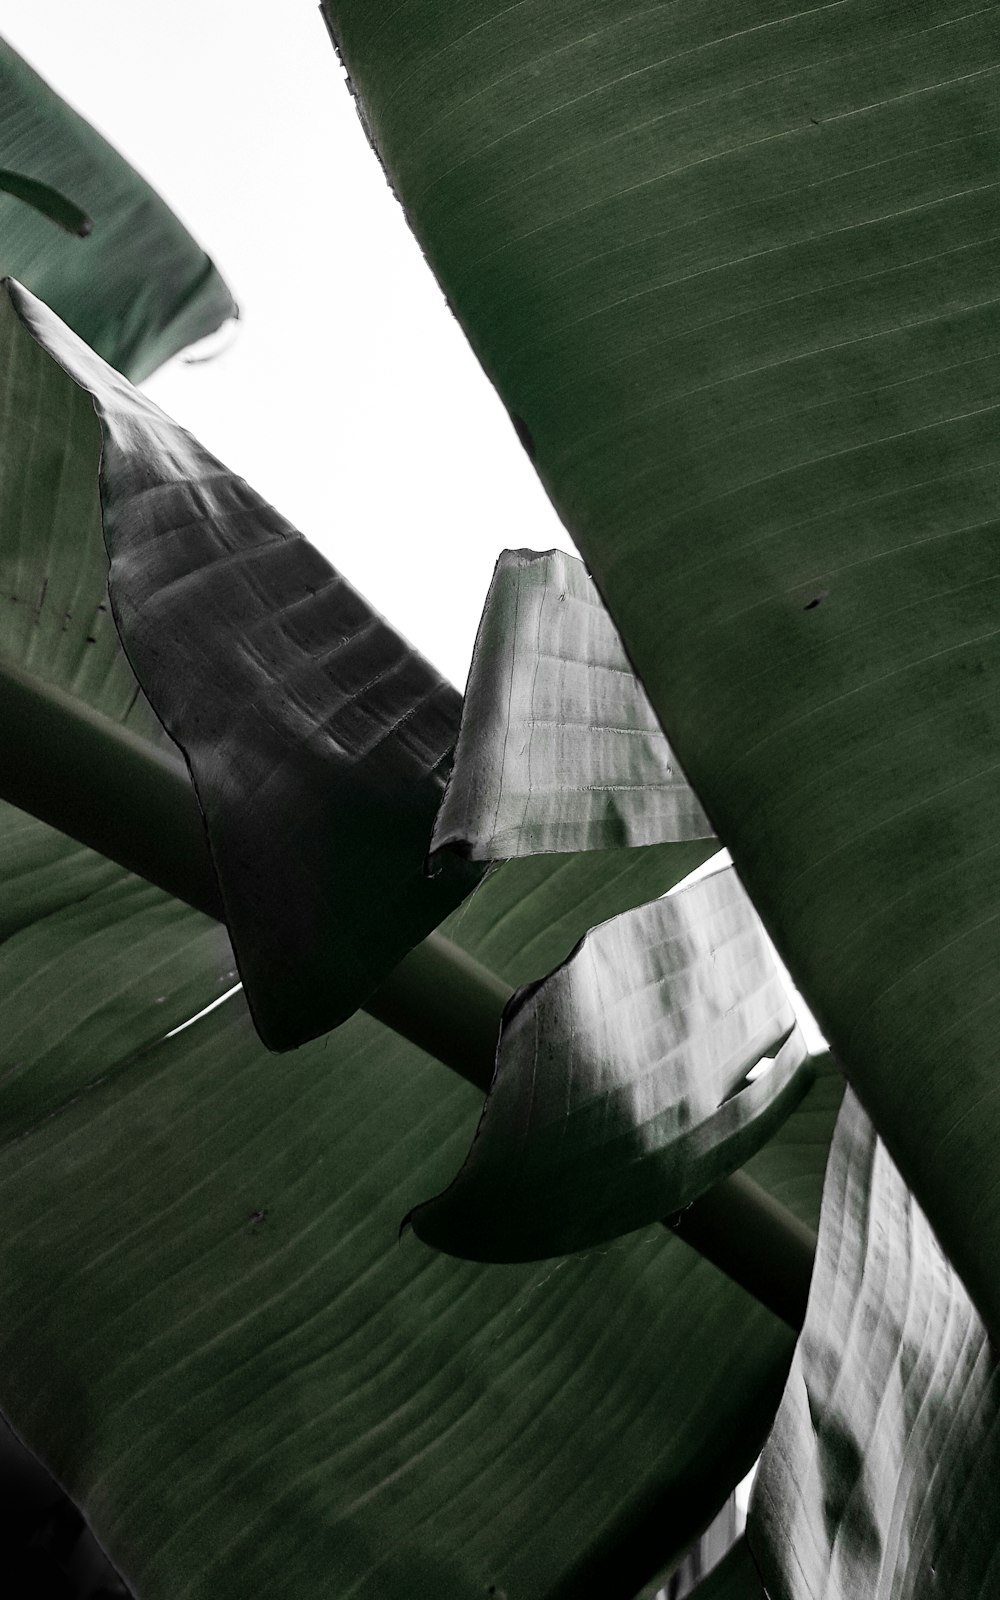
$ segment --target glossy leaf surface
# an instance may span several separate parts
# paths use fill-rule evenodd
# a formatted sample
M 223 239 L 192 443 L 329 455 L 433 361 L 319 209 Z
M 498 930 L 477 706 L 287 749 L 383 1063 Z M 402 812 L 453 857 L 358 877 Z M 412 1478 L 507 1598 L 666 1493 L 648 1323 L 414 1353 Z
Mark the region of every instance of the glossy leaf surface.
M 758 1472 L 751 1504 L 750 1541 L 772 1600 L 912 1600 L 937 1592 L 979 1600 L 995 1593 L 1000 1565 L 996 1485 L 1000 1469 L 1000 1374 L 981 1319 L 855 1096 L 847 1094 L 830 1155 L 810 1303 L 782 1404 Z
M 562 552 L 504 551 L 498 560 L 476 640 L 452 771 L 434 828 L 433 851 L 447 847 L 478 860 L 711 838 L 712 828 L 671 753 L 641 684 L 633 673 L 613 625 L 582 562 Z
M 205 819 L 233 943 L 257 1026 L 268 1046 L 281 1050 L 332 1028 L 357 1009 L 398 961 L 452 910 L 479 876 L 475 868 L 456 862 L 432 880 L 423 872 L 428 840 L 443 785 L 443 764 L 457 732 L 460 698 L 289 524 L 87 348 L 38 301 L 13 284 L 7 293 L 24 327 L 95 404 L 102 431 L 101 492 L 111 606 L 130 661 L 156 711 L 187 757 Z
M 325 6 L 386 168 L 454 310 L 532 449 L 535 464 L 587 563 L 669 738 L 796 981 L 998 1338 L 1000 1333 L 1000 1187 L 994 1182 L 1000 1111 L 996 1045 L 1000 951 L 1000 730 L 997 533 L 1000 516 L 1000 200 L 997 119 L 1000 12 L 953 1 L 850 0 L 804 8 L 787 0 L 692 0 L 627 9 L 611 0 L 423 1 L 383 13 L 358 0 L 326 0 Z
M 532 1260 L 586 1249 L 681 1210 L 761 1148 L 806 1092 L 812 1074 L 792 1009 L 751 907 L 731 867 L 594 928 L 557 972 L 517 993 L 504 1012 L 494 1080 L 472 1148 L 458 1177 L 444 1193 L 417 1208 L 410 1219 L 419 1238 L 450 1253 L 482 1261 Z M 751 1083 L 745 1077 L 770 1052 L 774 1063 Z
M 0 275 L 13 275 L 37 294 L 110 363 L 138 381 L 176 352 L 212 332 L 237 313 L 235 303 L 211 261 L 152 188 L 4 42 L 0 40 L 0 166 L 32 184 L 36 208 L 43 188 L 72 203 L 71 211 L 56 217 L 66 226 L 74 212 L 92 223 L 85 237 L 73 238 L 57 230 L 49 219 L 0 181 Z

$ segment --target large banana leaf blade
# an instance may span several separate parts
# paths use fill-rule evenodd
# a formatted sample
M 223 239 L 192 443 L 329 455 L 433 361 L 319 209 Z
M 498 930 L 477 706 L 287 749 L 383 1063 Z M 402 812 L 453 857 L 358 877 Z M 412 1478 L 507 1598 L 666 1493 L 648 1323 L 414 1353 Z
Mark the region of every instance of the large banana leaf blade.
M 451 911 L 477 879 L 478 869 L 456 861 L 432 880 L 423 871 L 428 841 L 443 786 L 443 766 L 458 729 L 460 698 L 279 515 L 76 338 L 47 308 L 13 283 L 6 290 L 24 336 L 38 341 L 64 385 L 77 384 L 94 402 L 101 428 L 101 454 L 93 448 L 90 471 L 100 479 L 111 605 L 129 660 L 157 713 L 187 756 L 205 819 L 234 947 L 258 1029 L 270 1048 L 284 1049 L 329 1030 L 356 1010 L 401 958 Z
M 35 1087 L 50 1096 L 48 1117 L 12 1119 L 0 1146 L 0 1394 L 6 1413 L 80 1503 L 140 1600 L 223 1600 L 257 1591 L 289 1599 L 352 1592 L 369 1600 L 478 1600 L 493 1585 L 514 1600 L 595 1592 L 625 1600 L 697 1534 L 753 1459 L 770 1425 L 791 1350 L 789 1331 L 660 1227 L 594 1256 L 539 1268 L 473 1267 L 396 1240 L 398 1216 L 417 1192 L 442 1183 L 473 1128 L 479 1103 L 470 1087 L 363 1015 L 272 1068 L 237 998 L 140 1056 L 108 1050 L 104 1080 L 58 1098 L 43 1015 L 32 1037 Z M 545 941 L 536 905 L 499 923 L 487 905 L 493 959 L 508 980 L 524 975 L 523 946 Z M 554 926 L 563 924 L 578 896 L 572 857 L 547 880 Z M 114 968 L 90 966 L 95 1004 Z M 133 930 L 123 921 L 118 930 L 124 961 Z M 487 902 L 501 871 L 474 898 Z
M 236 306 L 213 264 L 153 189 L 5 43 L 0 39 L 0 167 L 8 170 L 11 182 L 0 182 L 0 276 L 10 275 L 25 283 L 111 364 L 137 381 L 185 346 L 209 334 L 236 314 Z M 73 238 L 54 225 L 54 220 L 82 236 Z
M 498 561 L 477 636 L 451 774 L 435 824 L 432 851 L 447 847 L 477 860 L 712 838 L 712 828 L 670 751 L 645 692 L 632 671 L 616 631 L 582 563 L 563 552 L 503 551 Z
M 997 1338 L 1000 1334 L 1000 1188 L 994 1178 L 1000 1119 L 996 973 L 1000 964 L 1000 730 L 997 533 L 1000 522 L 1000 152 L 996 124 L 1000 11 L 955 0 L 855 0 L 804 8 L 787 0 L 714 0 L 626 9 L 610 0 L 473 0 L 459 7 L 441 0 L 378 13 L 361 0 L 324 3 L 385 166 L 444 290 L 531 448 L 543 479 L 585 558 L 669 739 L 801 989 Z
M 803 1096 L 812 1078 L 804 1043 L 752 908 L 729 868 L 672 895 L 637 908 L 591 930 L 563 968 L 516 994 L 504 1013 L 493 1084 L 471 1150 L 460 1173 L 444 1193 L 417 1208 L 410 1219 L 417 1234 L 433 1246 L 476 1261 L 525 1261 L 586 1249 L 681 1210 L 759 1151 Z M 751 1083 L 745 1077 L 771 1050 L 776 1059 Z
M 855 1096 L 847 1094 L 830 1155 L 810 1304 L 782 1404 L 759 1469 L 751 1503 L 750 1540 L 771 1600 L 918 1600 L 937 1592 L 970 1600 L 995 1594 L 1000 1573 L 1000 1374 L 981 1319 Z

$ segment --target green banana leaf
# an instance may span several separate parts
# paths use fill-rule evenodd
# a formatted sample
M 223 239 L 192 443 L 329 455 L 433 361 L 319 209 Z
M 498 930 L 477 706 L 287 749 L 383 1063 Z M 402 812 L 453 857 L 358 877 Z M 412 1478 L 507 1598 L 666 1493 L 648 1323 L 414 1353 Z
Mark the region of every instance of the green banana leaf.
M 428 1 L 387 12 L 356 0 L 324 0 L 365 118 L 410 224 L 589 567 L 669 740 L 801 990 L 995 1335 L 1000 1338 L 1000 1187 L 993 1181 L 1000 1120 L 996 1047 L 1000 953 L 1000 732 L 997 540 L 1000 454 L 1000 197 L 997 119 L 1000 13 L 950 0 L 855 0 L 804 9 L 788 0 L 712 0 L 628 10 L 610 0 Z
M 256 1577 L 275 1595 L 341 1592 L 477 1596 L 495 1580 L 513 1595 L 575 1595 L 592 1580 L 624 1600 L 700 1530 L 762 1446 L 793 1345 L 787 1330 L 662 1228 L 594 1257 L 538 1269 L 474 1269 L 395 1242 L 399 1213 L 457 1162 L 481 1103 L 467 1086 L 366 1016 L 276 1065 L 255 1042 L 238 997 L 164 1042 L 163 1036 L 231 985 L 233 961 L 220 927 L 7 805 L 0 812 L 0 1406 L 85 1511 L 139 1597 L 245 1594 Z M 123 657 L 104 601 L 104 559 L 91 453 L 98 427 L 83 392 L 60 383 L 61 408 L 42 405 L 53 364 L 22 332 L 5 346 L 0 473 L 1 653 L 162 746 L 166 742 Z M 532 980 L 563 959 L 589 925 L 663 891 L 713 848 L 703 842 L 513 862 L 491 874 L 447 924 L 448 932 L 516 984 Z
M 166 1041 L 147 1047 L 148 1010 L 125 1008 L 101 1078 L 59 1097 L 51 1063 L 73 1052 L 56 1007 L 40 1014 L 20 1056 L 50 1114 L 11 1120 L 0 1145 L 0 1392 L 5 1413 L 80 1504 L 139 1599 L 243 1593 L 478 1596 L 492 1583 L 512 1597 L 578 1593 L 591 1582 L 623 1599 L 696 1534 L 755 1456 L 770 1423 L 793 1342 L 787 1330 L 661 1228 L 593 1256 L 536 1269 L 475 1268 L 396 1241 L 397 1217 L 414 1193 L 441 1180 L 470 1134 L 480 1103 L 470 1087 L 363 1015 L 274 1065 L 258 1045 L 238 995 Z M 119 922 L 120 960 L 98 966 L 67 930 L 64 971 L 89 970 L 93 1005 L 107 999 L 133 940 L 128 920 Z M 178 907 L 174 979 L 200 964 L 198 914 Z M 509 977 L 520 967 L 525 932 L 539 933 L 530 911 L 505 922 Z M 552 881 L 575 893 L 572 857 Z M 0 1038 L 7 1032 L 7 999 L 0 1001 Z
M 330 1030 L 358 1008 L 399 961 L 461 901 L 481 872 L 457 860 L 431 880 L 424 871 L 428 842 L 459 720 L 460 697 L 277 513 L 82 344 L 45 306 L 12 282 L 5 291 L 21 337 L 35 339 L 51 359 L 44 389 L 79 385 L 97 409 L 102 444 L 91 449 L 91 474 L 100 480 L 111 606 L 130 661 L 162 721 L 186 753 L 201 806 L 238 962 L 258 1031 L 271 1049 L 285 1049 Z
M 0 167 L 18 180 L 18 188 L 0 180 L 0 276 L 11 275 L 26 284 L 111 364 L 138 382 L 166 359 L 237 314 L 235 303 L 213 264 L 157 194 L 86 121 L 62 101 L 10 46 L 0 39 Z M 85 236 L 73 238 L 53 227 L 53 220 Z
M 474 649 L 453 766 L 433 831 L 432 855 L 446 847 L 477 860 L 501 859 L 552 851 L 574 851 L 713 837 L 711 826 L 670 752 L 642 686 L 633 673 L 618 636 L 582 563 L 562 552 L 502 551 L 488 594 Z
M 1000 1570 L 1000 1525 L 996 1489 L 1000 1468 L 1000 1375 L 986 1328 L 855 1096 L 848 1093 L 835 1132 L 825 1187 L 816 1266 L 807 1314 L 778 1416 L 762 1459 L 752 1495 L 748 1536 L 771 1600 L 917 1600 L 933 1593 L 970 1597 L 995 1594 Z
M 408 1219 L 421 1240 L 452 1254 L 477 1261 L 528 1261 L 587 1249 L 682 1210 L 760 1149 L 800 1100 L 811 1082 L 811 1065 L 794 1014 L 752 908 L 730 867 L 671 895 L 627 912 L 589 931 L 565 964 L 541 982 L 520 990 L 504 1011 L 494 1080 L 466 1163 L 445 1192 L 417 1207 Z M 749 1082 L 746 1075 L 773 1049 L 770 1068 Z

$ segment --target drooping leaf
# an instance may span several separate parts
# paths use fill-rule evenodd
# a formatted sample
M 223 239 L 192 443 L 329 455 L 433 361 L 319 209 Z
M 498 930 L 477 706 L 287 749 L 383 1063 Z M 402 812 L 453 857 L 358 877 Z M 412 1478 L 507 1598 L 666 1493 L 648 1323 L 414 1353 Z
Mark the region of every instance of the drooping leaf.
M 356 0 L 324 1 L 384 165 L 453 308 L 531 448 L 539 472 L 594 577 L 669 739 L 802 991 L 996 1335 L 1000 1338 L 1000 1188 L 993 1179 L 1000 1118 L 996 1057 L 1000 858 L 997 566 L 1000 364 L 997 9 L 947 1 L 855 0 L 804 8 L 787 0 L 712 0 L 624 9 L 613 0 L 425 1 L 386 13 Z
M 982 1600 L 996 1592 L 1000 1563 L 996 1485 L 1000 1474 L 1000 1375 L 984 1324 L 854 1094 L 848 1092 L 837 1124 L 824 1191 L 817 1260 L 807 1315 L 775 1426 L 765 1450 L 751 1500 L 749 1537 L 771 1600 L 918 1600 L 934 1592 Z
M 139 1600 L 269 1593 L 278 1597 L 351 1592 L 371 1600 L 418 1595 L 476 1600 L 493 1584 L 513 1598 L 600 1593 L 626 1600 L 703 1526 L 761 1447 L 792 1350 L 788 1330 L 661 1228 L 588 1258 L 532 1269 L 472 1267 L 396 1241 L 398 1216 L 418 1193 L 443 1181 L 473 1129 L 479 1100 L 469 1087 L 365 1016 L 274 1064 L 255 1040 L 238 997 L 139 1058 L 107 1054 L 105 1079 L 54 1103 L 59 1092 L 41 1015 L 27 1065 L 52 1114 L 5 1133 L 0 1153 L 0 1404 L 85 1511 Z M 504 920 L 481 908 L 497 967 L 511 977 L 538 933 L 538 898 Z M 579 914 L 575 858 L 562 858 L 547 885 L 553 925 Z M 614 903 L 619 861 L 657 863 L 657 851 L 605 854 Z M 504 880 L 499 871 L 475 893 L 481 905 Z M 109 967 L 91 969 L 96 1003 Z M 460 938 L 464 907 L 445 929 Z M 0 997 L 0 1037 L 9 1016 Z
M 476 640 L 452 771 L 434 827 L 432 852 L 446 847 L 478 860 L 711 838 L 713 829 L 675 761 L 611 621 L 581 561 L 561 552 L 504 551 L 498 560 Z
M 358 1008 L 399 960 L 451 911 L 480 875 L 471 865 L 456 862 L 432 880 L 423 871 L 428 841 L 443 786 L 443 765 L 457 733 L 460 697 L 289 524 L 87 348 L 38 301 L 12 283 L 7 292 L 24 336 L 38 340 L 65 385 L 78 384 L 93 400 L 101 427 L 101 497 L 112 607 L 130 662 L 162 721 L 186 754 L 205 819 L 231 936 L 258 1030 L 270 1048 L 284 1049 L 331 1029 Z
M 109 362 L 138 381 L 179 350 L 210 333 L 236 314 L 235 303 L 212 263 L 153 189 L 5 43 L 0 39 L 0 168 L 20 181 L 18 190 L 0 179 L 0 273 L 21 280 Z M 83 234 L 85 220 L 93 224 L 85 241 L 56 231 L 50 218 Z
M 446 1191 L 416 1208 L 409 1220 L 420 1238 L 455 1255 L 482 1261 L 527 1261 L 587 1249 L 681 1210 L 757 1152 L 801 1099 L 812 1079 L 805 1044 L 754 913 L 730 867 L 590 930 L 561 969 L 517 993 L 504 1012 L 494 1080 L 466 1163 Z M 772 1050 L 774 1062 L 750 1083 L 746 1076 Z
M 0 168 L 0 194 L 6 193 L 15 197 L 64 230 L 79 237 L 86 237 L 92 230 L 92 221 L 80 207 L 49 185 L 20 173 Z

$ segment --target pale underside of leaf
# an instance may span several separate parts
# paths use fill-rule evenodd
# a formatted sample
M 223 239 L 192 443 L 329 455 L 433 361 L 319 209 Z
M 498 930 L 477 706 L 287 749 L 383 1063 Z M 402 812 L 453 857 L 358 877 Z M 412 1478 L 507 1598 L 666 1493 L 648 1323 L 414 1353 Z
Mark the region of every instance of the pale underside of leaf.
M 361 1005 L 401 958 L 452 910 L 480 875 L 471 865 L 455 862 L 432 881 L 423 870 L 428 840 L 443 786 L 443 766 L 458 729 L 460 697 L 290 525 L 84 345 L 39 302 L 13 283 L 7 291 L 23 326 L 61 369 L 65 385 L 77 384 L 94 402 L 101 428 L 101 503 L 113 614 L 136 676 L 188 761 L 206 824 L 237 960 L 257 1026 L 270 1048 L 287 1048 L 336 1026 Z
M 773 1600 L 923 1600 L 931 1593 L 988 1600 L 1000 1585 L 1000 1525 L 996 1487 L 1000 1477 L 1000 1374 L 982 1321 L 856 1098 L 849 1091 L 836 1127 L 826 1180 L 814 1277 L 807 1314 L 778 1417 L 761 1462 L 751 1502 L 750 1541 Z
M 758 921 L 732 869 L 724 869 L 674 894 L 631 910 L 591 930 L 561 969 L 515 995 L 504 1013 L 493 1083 L 473 1145 L 461 1171 L 446 1191 L 417 1208 L 410 1219 L 419 1237 L 441 1249 L 478 1261 L 524 1261 L 586 1249 L 681 1210 L 761 1148 L 800 1101 L 812 1078 L 805 1045 Z M 766 1070 L 749 1082 L 746 1075 L 770 1055 Z
M 424 251 L 503 401 L 531 436 L 535 465 L 583 555 L 668 737 L 797 983 L 996 1335 L 1000 1338 L 1000 1187 L 994 1179 L 1000 1108 L 996 1053 L 1000 943 L 1000 726 L 998 600 L 1000 341 L 1000 9 L 956 0 L 846 0 L 804 8 L 793 0 L 713 0 L 624 8 L 612 0 L 507 5 L 506 0 L 438 0 L 378 13 L 360 0 L 324 4 L 385 166 Z
M 179 350 L 214 331 L 237 312 L 233 299 L 211 261 L 152 188 L 4 42 L 0 39 L 0 167 L 18 183 L 0 181 L 0 276 L 13 275 L 35 292 L 108 361 L 137 381 Z M 86 236 L 85 240 L 58 234 L 51 221 Z
M 508 550 L 498 560 L 476 640 L 452 771 L 434 827 L 432 852 L 448 848 L 478 860 L 711 838 L 712 828 L 672 754 L 643 689 L 630 666 L 619 637 L 582 562 L 560 551 Z

